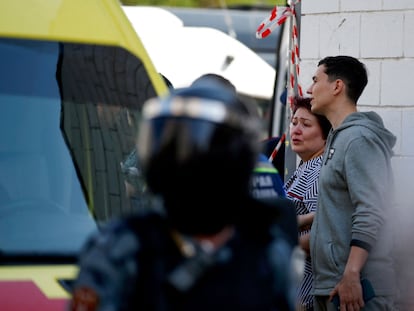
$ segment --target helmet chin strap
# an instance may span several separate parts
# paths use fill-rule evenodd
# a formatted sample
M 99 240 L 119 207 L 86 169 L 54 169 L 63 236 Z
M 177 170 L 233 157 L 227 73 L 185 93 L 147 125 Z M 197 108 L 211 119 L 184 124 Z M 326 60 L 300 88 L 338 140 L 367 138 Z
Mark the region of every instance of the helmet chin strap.
M 208 253 L 212 253 L 221 247 L 234 236 L 235 229 L 233 225 L 228 225 L 218 232 L 213 234 L 207 235 L 203 234 L 203 235 L 198 234 L 191 237 L 182 234 L 175 230 L 171 230 L 171 235 L 181 252 L 185 257 L 191 257 L 195 255 L 195 251 L 194 244 L 198 244 L 204 251 Z
M 171 272 L 168 277 L 168 281 L 177 291 L 185 292 L 192 288 L 196 283 L 204 274 L 208 268 L 214 264 L 218 259 L 217 254 L 234 235 L 235 231 L 234 226 L 226 226 L 219 232 L 209 235 L 186 236 L 175 230 L 171 230 L 171 235 L 182 254 L 186 259 Z

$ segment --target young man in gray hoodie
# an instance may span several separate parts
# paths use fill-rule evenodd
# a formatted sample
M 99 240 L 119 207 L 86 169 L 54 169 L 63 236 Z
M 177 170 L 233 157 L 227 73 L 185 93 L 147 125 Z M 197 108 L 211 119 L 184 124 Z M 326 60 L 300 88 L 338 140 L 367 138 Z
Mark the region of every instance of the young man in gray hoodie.
M 358 60 L 349 56 L 324 57 L 319 63 L 312 84 L 306 92 L 311 96 L 312 112 L 326 116 L 332 125 L 332 129 L 328 137 L 319 182 L 318 210 L 312 226 L 310 243 L 314 277 L 315 310 L 340 310 L 344 311 L 373 310 L 394 310 L 395 288 L 395 274 L 392 257 L 393 238 L 391 225 L 393 177 L 391 163 L 392 149 L 396 141 L 395 136 L 385 128 L 379 115 L 374 112 L 357 112 L 357 101 L 368 82 L 366 67 Z M 372 284 L 372 288 L 365 288 L 366 279 Z

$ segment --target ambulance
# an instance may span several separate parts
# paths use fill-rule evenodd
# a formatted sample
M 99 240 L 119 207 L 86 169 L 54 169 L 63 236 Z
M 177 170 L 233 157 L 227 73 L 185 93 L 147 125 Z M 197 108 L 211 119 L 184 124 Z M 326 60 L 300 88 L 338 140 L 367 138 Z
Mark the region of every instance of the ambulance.
M 118 0 L 26 0 L 22 1 L 2 0 L 0 4 L 0 260 L 0 311 L 44 311 L 65 310 L 72 282 L 77 272 L 77 255 L 87 237 L 109 219 L 132 211 L 125 191 L 125 174 L 121 164 L 134 148 L 136 129 L 130 122 L 130 116 L 138 115 L 143 102 L 149 98 L 167 93 L 168 89 L 122 9 Z

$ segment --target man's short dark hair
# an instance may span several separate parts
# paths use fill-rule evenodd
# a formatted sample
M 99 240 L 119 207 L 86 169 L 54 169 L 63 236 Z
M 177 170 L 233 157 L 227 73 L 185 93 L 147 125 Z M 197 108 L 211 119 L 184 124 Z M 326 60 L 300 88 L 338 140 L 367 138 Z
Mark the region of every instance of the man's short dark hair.
M 348 97 L 356 103 L 362 93 L 368 82 L 367 71 L 365 65 L 355 58 L 350 56 L 345 56 L 342 55 L 338 56 L 329 56 L 319 61 L 318 66 L 323 65 L 325 66 L 325 72 L 328 76 L 330 81 L 337 79 L 343 80 L 347 87 L 347 93 Z

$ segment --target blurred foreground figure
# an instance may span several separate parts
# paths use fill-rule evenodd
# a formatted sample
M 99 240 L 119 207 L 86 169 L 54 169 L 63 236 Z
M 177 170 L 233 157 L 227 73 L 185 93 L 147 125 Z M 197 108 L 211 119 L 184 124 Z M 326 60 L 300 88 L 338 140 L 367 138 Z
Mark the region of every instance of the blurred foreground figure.
M 70 310 L 215 310 L 293 310 L 295 287 L 298 276 L 294 256 L 297 245 L 296 216 L 291 202 L 284 198 L 272 199 L 271 204 L 253 199 L 249 190 L 251 174 L 259 151 L 259 120 L 251 115 L 247 106 L 218 84 L 211 81 L 175 91 L 165 98 L 149 100 L 143 107 L 143 119 L 139 132 L 138 153 L 150 190 L 162 199 L 163 207 L 159 212 L 152 210 L 113 222 L 90 239 L 81 253 L 79 274 L 74 284 Z

